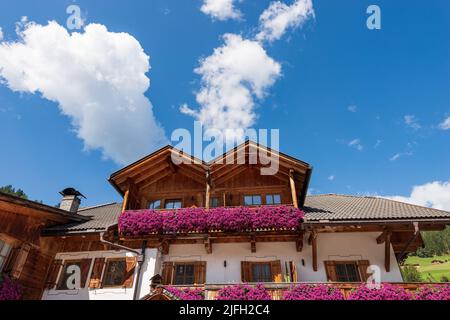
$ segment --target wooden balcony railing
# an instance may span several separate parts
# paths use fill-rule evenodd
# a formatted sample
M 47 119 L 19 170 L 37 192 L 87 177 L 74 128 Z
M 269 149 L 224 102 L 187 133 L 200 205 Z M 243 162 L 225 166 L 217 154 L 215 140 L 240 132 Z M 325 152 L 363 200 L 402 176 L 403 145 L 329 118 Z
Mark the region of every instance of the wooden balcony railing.
M 281 300 L 285 291 L 293 286 L 302 284 L 315 285 L 325 284 L 326 285 L 331 285 L 340 289 L 345 299 L 347 299 L 351 291 L 355 289 L 361 285 L 361 283 L 333 283 L 329 282 L 325 283 L 318 283 L 305 282 L 301 283 L 263 283 L 263 284 L 271 296 L 273 300 Z M 197 288 L 202 288 L 205 292 L 205 300 L 215 300 L 216 297 L 219 291 L 223 288 L 232 284 L 207 284 L 202 286 L 173 286 L 181 289 L 188 288 L 192 289 Z M 411 292 L 417 290 L 420 286 L 427 285 L 437 285 L 434 283 L 389 283 L 392 285 L 404 288 L 406 290 Z

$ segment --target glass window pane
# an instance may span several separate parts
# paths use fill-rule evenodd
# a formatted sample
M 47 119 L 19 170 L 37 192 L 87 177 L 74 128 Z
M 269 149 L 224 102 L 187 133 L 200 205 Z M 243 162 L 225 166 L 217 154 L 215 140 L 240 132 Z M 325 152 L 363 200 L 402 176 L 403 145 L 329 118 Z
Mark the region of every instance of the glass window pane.
M 253 204 L 253 200 L 251 196 L 245 196 L 244 199 L 244 205 L 249 206 L 251 206 Z
M 274 202 L 274 200 L 272 195 L 266 195 L 266 204 L 270 205 L 274 203 L 273 200 Z
M 156 201 L 151 201 L 149 204 L 148 209 L 156 210 L 161 208 L 161 201 L 159 200 L 154 200 Z
M 78 266 L 80 269 L 81 271 L 81 262 L 79 261 L 66 261 L 65 263 L 58 283 L 57 290 L 69 290 L 67 284 L 67 282 L 69 278 L 73 273 L 72 272 L 68 272 L 68 268 L 72 266 Z
M 215 208 L 219 207 L 219 198 L 213 197 L 215 198 L 211 198 L 210 205 L 210 207 Z
M 182 201 L 178 199 L 176 200 L 167 200 L 165 203 L 165 208 L 168 209 L 178 209 L 182 208 Z
M 116 260 L 108 261 L 107 264 L 105 272 L 104 283 L 105 286 L 122 286 L 125 280 L 126 270 L 126 263 L 125 259 L 121 260 Z
M 253 205 L 261 205 L 262 203 L 261 196 L 259 195 L 254 195 L 253 198 Z
M 274 199 L 273 203 L 276 204 L 281 204 L 281 196 L 279 194 L 275 194 L 274 196 L 273 194 L 273 199 Z

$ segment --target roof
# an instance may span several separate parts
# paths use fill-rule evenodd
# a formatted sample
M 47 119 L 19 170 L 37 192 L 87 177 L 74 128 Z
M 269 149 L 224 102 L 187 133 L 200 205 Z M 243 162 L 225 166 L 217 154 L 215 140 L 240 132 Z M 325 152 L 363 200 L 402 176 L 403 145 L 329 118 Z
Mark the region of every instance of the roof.
M 48 214 L 51 218 L 49 219 L 56 221 L 65 221 L 63 222 L 72 221 L 84 221 L 88 220 L 83 216 L 78 214 L 71 213 L 56 207 L 43 204 L 39 202 L 33 201 L 12 195 L 0 192 L 0 203 L 5 205 L 13 206 L 15 213 L 19 213 L 26 210 L 26 208 L 34 210 L 40 214 Z
M 309 222 L 326 221 L 382 220 L 439 219 L 446 219 L 450 221 L 450 212 L 415 205 L 377 197 L 367 197 L 330 194 L 326 195 L 321 195 L 307 196 L 304 209 L 305 213 L 305 221 Z
M 409 220 L 413 219 L 424 220 L 429 219 L 433 220 L 442 219 L 450 221 L 450 212 L 424 207 L 376 197 L 366 197 L 343 195 L 327 194 L 329 195 L 321 195 L 307 196 L 304 209 L 305 213 L 305 221 L 310 223 L 327 221 L 336 222 L 343 222 L 350 221 Z M 45 229 L 45 235 L 64 234 L 93 233 L 106 231 L 112 225 L 117 224 L 119 215 L 121 214 L 122 207 L 122 203 L 111 203 L 93 207 L 83 208 L 78 211 L 79 215 L 90 218 L 90 220 L 85 222 L 65 224 Z
M 110 203 L 108 204 L 85 208 L 81 208 L 78 212 L 79 215 L 89 218 L 89 220 L 85 222 L 64 224 L 45 229 L 44 234 L 48 235 L 59 234 L 93 233 L 106 231 L 109 227 L 117 223 L 122 209 L 122 203 Z

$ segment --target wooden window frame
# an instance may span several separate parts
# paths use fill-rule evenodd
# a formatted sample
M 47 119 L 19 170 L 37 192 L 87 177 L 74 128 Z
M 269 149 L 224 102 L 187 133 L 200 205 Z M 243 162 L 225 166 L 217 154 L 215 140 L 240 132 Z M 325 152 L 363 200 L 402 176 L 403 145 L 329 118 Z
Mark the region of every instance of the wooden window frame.
M 272 205 L 276 206 L 277 205 L 281 205 L 283 203 L 282 200 L 282 195 L 279 193 L 269 193 L 264 195 L 265 200 L 265 204 L 268 205 Z M 273 197 L 272 198 L 273 203 L 269 204 L 267 200 L 268 195 L 269 196 Z M 274 198 L 275 196 L 279 196 L 280 200 L 280 202 L 279 203 L 275 203 Z
M 125 279 L 123 279 L 123 283 L 120 285 L 111 285 L 105 284 L 105 282 L 108 270 L 108 264 L 111 262 L 123 261 L 125 264 L 125 271 L 124 278 L 126 274 L 126 257 L 119 257 L 117 258 L 107 258 L 102 272 L 101 281 L 102 285 L 100 286 L 103 288 L 123 288 L 123 284 L 125 281 Z
M 153 200 L 149 200 L 147 203 L 147 209 L 154 210 L 160 210 L 162 209 L 162 205 L 163 201 L 162 199 L 157 199 Z M 159 207 L 158 209 L 154 208 L 150 208 L 150 205 L 156 203 L 154 202 L 158 202 L 159 200 Z
M 255 207 L 258 206 L 263 205 L 263 195 L 261 194 L 244 194 L 242 198 L 242 202 L 243 206 L 251 207 Z M 247 205 L 245 199 L 247 197 L 251 197 L 252 199 L 252 203 L 251 205 Z M 260 204 L 254 204 L 254 197 L 259 197 L 260 199 Z
M 78 289 L 85 289 L 89 281 L 87 280 L 90 278 L 90 274 L 92 266 L 93 260 L 92 258 L 82 258 L 78 259 L 68 259 L 62 260 L 61 267 L 59 271 L 58 272 L 57 280 L 55 286 L 55 290 L 60 291 L 72 291 L 69 289 L 63 289 L 61 288 L 62 282 L 64 278 L 66 269 L 67 268 L 69 264 L 80 264 L 80 288 Z M 82 271 L 83 263 L 86 262 L 89 260 L 89 266 L 87 270 L 86 274 L 83 275 L 83 269 Z
M 264 281 L 256 280 L 253 272 L 254 270 L 252 269 L 256 266 L 268 266 L 269 270 L 270 277 L 271 279 L 273 278 L 272 274 L 273 274 L 272 270 L 272 266 L 271 262 L 250 262 L 250 273 L 251 281 L 249 281 L 253 283 L 264 282 L 272 282 L 270 281 Z
M 369 260 L 344 260 L 336 261 L 328 260 L 324 261 L 325 269 L 328 281 L 335 282 L 350 283 L 355 281 L 345 281 L 343 282 L 338 280 L 337 270 L 336 269 L 336 265 L 351 264 L 355 265 L 358 279 L 356 282 L 365 282 L 370 276 L 370 274 L 367 274 L 367 269 L 370 265 Z
M 179 262 L 181 263 L 175 262 L 173 268 L 172 283 L 175 285 L 181 286 L 185 286 L 194 285 L 195 283 L 195 262 Z M 184 266 L 184 267 L 188 266 L 192 266 L 192 273 L 193 283 L 182 283 L 180 284 L 176 283 L 176 279 L 177 275 L 176 273 L 177 267 L 181 267 L 179 266 Z M 184 280 L 186 280 L 186 272 L 184 272 L 183 279 Z
M 221 204 L 220 197 L 211 197 L 210 200 L 210 208 L 217 208 L 221 207 Z M 217 200 L 217 206 L 213 206 L 213 200 Z
M 1 265 L 0 266 L 0 272 L 1 272 L 8 266 L 11 256 L 11 254 L 14 250 L 14 248 L 13 244 L 5 240 L 1 239 L 0 238 L 0 242 L 4 243 L 3 244 L 0 248 L 0 254 L 3 259 L 3 261 Z M 5 255 L 1 255 L 1 253 L 3 250 L 3 249 L 6 245 L 8 248 L 8 250 Z
M 137 263 L 137 257 L 131 257 L 125 256 L 127 257 L 118 257 L 106 258 L 103 268 L 101 278 L 101 285 L 98 289 L 109 288 L 107 289 L 118 288 L 132 288 L 135 283 L 135 270 Z M 123 281 L 121 285 L 111 285 L 105 284 L 105 280 L 107 275 L 108 267 L 108 263 L 117 261 L 125 261 L 125 272 Z M 134 264 L 131 270 L 128 271 L 129 263 Z M 127 273 L 132 272 L 132 275 Z
M 335 264 L 335 271 L 338 278 L 338 282 L 345 282 L 343 283 L 352 282 L 361 282 L 361 275 L 359 274 L 358 263 L 357 261 L 336 261 Z M 345 276 L 346 280 L 342 281 L 343 280 L 339 280 L 339 275 L 337 271 L 337 266 L 348 266 L 351 265 L 353 266 L 355 270 L 355 274 L 357 278 L 355 281 L 351 281 L 349 275 L 346 268 L 346 272 Z
M 175 279 L 175 274 L 176 266 L 183 265 L 194 265 L 194 283 L 190 284 L 179 285 L 177 286 L 181 286 L 204 285 L 206 282 L 206 265 L 207 267 L 206 261 L 167 261 L 162 263 L 162 283 L 165 285 L 174 285 Z
M 253 265 L 262 264 L 269 264 L 270 266 L 271 279 L 270 283 L 278 283 L 283 281 L 281 262 L 280 260 L 276 260 L 272 261 L 241 261 L 241 281 L 244 283 L 254 283 L 253 269 Z
M 177 210 L 177 208 L 166 208 L 168 202 L 180 202 L 181 206 L 180 205 L 180 209 L 183 208 L 184 208 L 184 203 L 182 198 L 171 198 L 169 199 L 164 199 L 164 205 L 163 209 L 166 210 Z

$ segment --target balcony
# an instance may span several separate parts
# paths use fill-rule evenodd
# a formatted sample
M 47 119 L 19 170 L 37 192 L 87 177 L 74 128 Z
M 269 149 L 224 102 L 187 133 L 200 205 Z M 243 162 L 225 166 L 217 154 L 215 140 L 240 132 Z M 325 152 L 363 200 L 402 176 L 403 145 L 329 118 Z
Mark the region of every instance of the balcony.
M 129 238 L 157 235 L 181 235 L 204 234 L 225 234 L 271 232 L 295 232 L 299 230 L 304 217 L 304 212 L 290 205 L 279 205 L 275 206 L 243 207 L 222 207 L 209 209 L 196 207 L 173 210 L 131 210 L 123 212 L 119 219 L 119 229 L 122 236 Z
M 357 290 L 361 287 L 361 283 L 329 283 L 265 283 L 261 284 L 265 289 L 268 294 L 267 299 L 274 300 L 283 300 L 285 292 L 296 286 L 318 287 L 320 286 L 332 289 L 337 291 L 331 299 L 324 298 L 324 295 L 315 294 L 316 299 L 287 299 L 287 300 L 414 300 L 450 300 L 450 285 L 442 283 L 383 283 L 381 290 L 373 289 L 381 294 L 365 295 L 361 293 L 357 299 L 355 295 L 351 296 L 352 292 Z M 218 300 L 220 290 L 231 285 L 217 284 L 208 284 L 201 286 L 172 286 L 168 287 L 160 286 L 156 286 L 152 289 L 150 294 L 143 298 L 143 300 Z M 177 295 L 176 290 L 193 290 L 194 294 L 189 295 Z M 201 298 L 199 298 L 198 292 L 202 292 Z M 247 284 L 254 287 L 257 284 Z

